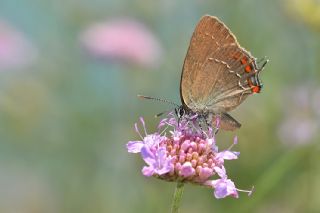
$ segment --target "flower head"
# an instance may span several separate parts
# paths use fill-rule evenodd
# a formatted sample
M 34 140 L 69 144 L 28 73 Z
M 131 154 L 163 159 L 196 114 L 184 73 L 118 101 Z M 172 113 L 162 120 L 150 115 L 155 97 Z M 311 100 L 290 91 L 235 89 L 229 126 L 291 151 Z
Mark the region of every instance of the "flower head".
M 168 117 L 160 121 L 157 132 L 152 134 L 147 133 L 144 120 L 140 118 L 144 131 L 145 136 L 143 136 L 138 129 L 137 124 L 134 125 L 137 132 L 141 136 L 141 141 L 129 141 L 127 145 L 128 152 L 133 153 L 140 153 L 142 158 L 147 165 L 142 170 L 143 175 L 148 176 L 153 176 L 168 181 L 191 183 L 204 186 L 209 187 L 214 189 L 214 194 L 216 198 L 223 198 L 227 196 L 238 197 L 238 191 L 243 191 L 236 188 L 233 182 L 228 178 L 224 164 L 224 160 L 233 160 L 238 158 L 239 152 L 231 151 L 232 146 L 238 142 L 236 137 L 234 143 L 230 148 L 219 152 L 216 143 L 213 132 L 209 127 L 206 131 L 196 125 L 198 121 L 197 116 L 185 118 L 177 119 L 173 113 L 169 113 Z M 214 180 L 209 179 L 216 175 L 219 177 Z M 250 191 L 245 191 L 250 193 Z

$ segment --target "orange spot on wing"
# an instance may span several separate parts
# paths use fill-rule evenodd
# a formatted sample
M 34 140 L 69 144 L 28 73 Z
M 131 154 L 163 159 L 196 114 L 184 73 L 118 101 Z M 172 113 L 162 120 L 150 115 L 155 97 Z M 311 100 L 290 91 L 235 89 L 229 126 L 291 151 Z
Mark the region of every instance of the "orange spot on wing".
M 255 86 L 251 88 L 253 93 L 259 93 L 261 89 L 260 86 Z
M 250 73 L 252 69 L 250 65 L 248 65 L 245 67 L 245 71 L 249 73 L 249 71 Z
M 248 60 L 247 61 L 247 57 L 244 56 L 241 60 L 242 65 L 243 64 L 247 64 Z

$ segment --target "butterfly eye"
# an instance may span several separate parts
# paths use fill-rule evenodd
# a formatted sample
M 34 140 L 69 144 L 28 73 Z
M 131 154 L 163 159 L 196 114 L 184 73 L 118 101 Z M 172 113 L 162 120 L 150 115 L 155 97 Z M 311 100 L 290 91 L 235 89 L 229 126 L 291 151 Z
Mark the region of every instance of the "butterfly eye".
M 179 108 L 175 108 L 175 113 L 178 117 L 179 118 L 183 117 L 185 113 L 185 111 L 181 105 Z
M 178 115 L 179 117 L 183 117 L 185 113 L 185 111 L 181 106 L 178 110 Z

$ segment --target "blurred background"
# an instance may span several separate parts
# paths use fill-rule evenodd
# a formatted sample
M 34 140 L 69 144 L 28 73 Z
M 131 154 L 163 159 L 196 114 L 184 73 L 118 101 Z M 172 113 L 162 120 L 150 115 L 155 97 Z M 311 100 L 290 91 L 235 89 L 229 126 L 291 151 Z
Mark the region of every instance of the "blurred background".
M 266 56 L 270 61 L 261 76 L 264 86 L 261 94 L 251 96 L 231 114 L 243 124 L 237 132 L 220 132 L 217 139 L 219 147 L 226 148 L 231 144 L 234 136 L 238 136 L 239 144 L 234 148 L 242 153 L 239 160 L 226 163 L 229 175 L 238 188 L 249 189 L 253 184 L 257 190 L 250 198 L 243 192 L 239 199 L 227 198 L 219 201 L 214 198 L 212 190 L 190 185 L 186 185 L 180 212 L 320 212 L 320 153 L 319 140 L 320 110 L 320 2 L 316 0 L 240 0 L 236 1 L 208 0 L 185 1 L 181 0 L 144 1 L 140 0 L 65 0 L 24 0 L 18 1 L 0 0 L 0 212 L 46 213 L 65 212 L 169 212 L 175 184 L 141 176 L 141 169 L 144 164 L 139 155 L 128 154 L 125 145 L 129 140 L 139 140 L 133 127 L 140 115 L 145 118 L 149 133 L 155 131 L 158 120 L 154 115 L 172 107 L 166 104 L 136 99 L 138 94 L 151 95 L 180 103 L 179 90 L 180 73 L 191 36 L 196 24 L 203 14 L 217 15 L 236 35 L 240 44 L 258 58 Z

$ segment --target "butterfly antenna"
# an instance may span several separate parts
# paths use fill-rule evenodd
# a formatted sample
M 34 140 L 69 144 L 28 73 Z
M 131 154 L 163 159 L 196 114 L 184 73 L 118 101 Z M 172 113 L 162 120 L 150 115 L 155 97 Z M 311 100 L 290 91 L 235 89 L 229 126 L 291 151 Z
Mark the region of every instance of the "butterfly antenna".
M 168 103 L 177 107 L 179 107 L 179 105 L 173 102 L 163 99 L 153 97 L 141 95 L 136 95 L 140 98 L 143 99 L 154 100 L 166 103 Z
M 262 58 L 257 62 L 259 64 L 263 62 L 263 63 L 259 69 L 258 71 L 261 72 L 269 61 L 270 60 L 266 59 L 266 56 Z
M 173 102 L 163 99 L 153 97 L 141 95 L 136 95 L 140 98 L 143 99 L 154 100 L 166 103 L 168 103 L 175 106 L 176 107 L 180 107 L 179 105 Z M 155 117 L 157 118 L 161 116 L 166 113 L 170 112 L 172 110 L 166 110 L 166 111 L 156 114 Z
M 171 111 L 172 110 L 169 110 L 162 112 L 155 115 L 155 118 L 161 117 L 162 115 Z

